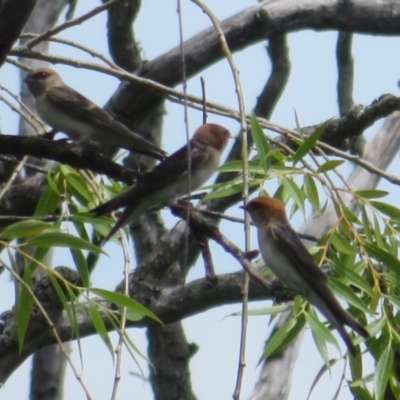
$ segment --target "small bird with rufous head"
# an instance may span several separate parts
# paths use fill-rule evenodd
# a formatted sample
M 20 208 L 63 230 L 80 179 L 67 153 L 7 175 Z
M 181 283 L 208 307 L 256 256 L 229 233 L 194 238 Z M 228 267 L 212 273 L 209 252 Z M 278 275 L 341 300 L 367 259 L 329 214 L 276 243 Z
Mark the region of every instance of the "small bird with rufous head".
M 257 197 L 241 207 L 248 212 L 257 230 L 259 247 L 264 262 L 281 281 L 285 285 L 296 293 L 300 294 L 320 311 L 340 334 L 350 352 L 355 356 L 356 350 L 349 335 L 344 327 L 345 324 L 366 339 L 370 337 L 369 333 L 349 314 L 344 310 L 328 286 L 326 276 L 318 266 L 288 221 L 284 206 L 279 200 L 267 197 Z
M 217 169 L 220 163 L 221 155 L 231 136 L 229 131 L 220 125 L 211 123 L 207 123 L 198 128 L 189 142 L 155 167 L 139 176 L 136 183 L 124 192 L 90 211 L 97 217 L 107 214 L 125 206 L 125 209 L 115 225 L 103 241 L 106 242 L 116 231 L 148 210 L 172 204 L 178 198 L 185 195 L 189 195 L 192 191 L 197 189 L 207 181 Z

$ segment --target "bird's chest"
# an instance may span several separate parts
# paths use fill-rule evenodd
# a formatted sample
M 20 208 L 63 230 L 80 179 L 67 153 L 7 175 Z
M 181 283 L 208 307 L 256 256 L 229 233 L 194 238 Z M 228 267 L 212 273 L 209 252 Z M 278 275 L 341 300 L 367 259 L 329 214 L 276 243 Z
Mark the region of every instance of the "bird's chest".
M 296 264 L 295 266 L 289 257 L 289 252 L 294 250 L 287 246 L 278 245 L 277 240 L 280 239 L 275 237 L 272 233 L 265 230 L 258 230 L 258 236 L 259 246 L 262 257 L 265 263 L 279 279 L 284 284 L 288 287 L 297 292 L 302 292 L 304 287 L 304 280 L 299 273 Z
M 41 96 L 36 99 L 36 105 L 37 111 L 41 119 L 47 124 L 53 128 L 59 131 L 68 135 L 73 139 L 77 140 L 81 139 L 83 135 L 88 133 L 88 128 L 87 124 L 85 124 L 75 119 L 69 111 L 71 110 L 66 110 L 66 113 L 62 112 L 50 102 L 45 100 L 45 98 Z

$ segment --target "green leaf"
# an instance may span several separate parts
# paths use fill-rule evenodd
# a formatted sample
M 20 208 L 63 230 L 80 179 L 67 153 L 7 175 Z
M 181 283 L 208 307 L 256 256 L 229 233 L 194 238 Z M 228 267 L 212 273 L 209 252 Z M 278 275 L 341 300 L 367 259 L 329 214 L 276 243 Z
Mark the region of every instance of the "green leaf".
M 87 261 L 81 250 L 75 249 L 70 249 L 73 260 L 79 274 L 82 281 L 83 286 L 88 287 L 89 287 L 90 283 L 90 275 L 88 265 L 87 266 Z
M 303 193 L 294 181 L 293 179 L 289 178 L 281 178 L 282 185 L 283 185 L 286 191 L 289 195 L 292 199 L 293 198 L 296 204 L 302 211 L 304 214 L 304 195 Z
M 365 388 L 361 386 L 357 386 L 353 387 L 352 383 L 349 387 L 351 392 L 354 397 L 354 399 L 371 400 L 375 400 L 373 396 L 369 393 L 368 389 Z
M 270 162 L 270 158 L 268 156 L 270 149 L 268 142 L 264 134 L 263 130 L 259 124 L 257 118 L 253 112 L 251 116 L 251 132 L 259 157 L 260 162 L 264 170 L 267 171 L 269 167 Z
M 349 240 L 344 235 L 339 233 L 340 232 L 333 232 L 329 237 L 331 242 L 340 253 L 348 254 L 351 255 L 355 254 L 359 251 L 358 250 L 352 246 Z
M 254 316 L 275 315 L 289 310 L 292 309 L 292 305 L 288 303 L 284 304 L 279 304 L 268 307 L 265 307 L 253 309 L 249 309 L 248 311 L 248 315 L 250 316 Z M 228 315 L 230 316 L 240 316 L 242 315 L 242 311 L 238 311 L 231 314 Z
M 359 380 L 361 380 L 363 376 L 363 363 L 362 356 L 360 352 L 357 352 L 356 356 L 355 357 L 353 356 L 349 357 L 350 368 L 353 382 Z
M 335 278 L 331 277 L 328 281 L 328 284 L 334 293 L 347 302 L 355 307 L 368 314 L 371 314 L 370 310 L 356 294 L 347 286 Z
M 142 317 L 147 316 L 156 321 L 162 324 L 162 322 L 155 314 L 135 300 L 123 294 L 109 291 L 103 289 L 95 288 L 91 288 L 90 291 L 94 293 L 108 301 L 117 305 L 121 307 L 127 307 L 128 311 L 140 313 Z
M 110 353 L 113 360 L 114 362 L 114 352 L 113 348 L 108 332 L 101 316 L 95 305 L 91 302 L 90 305 L 90 309 L 91 317 L 93 324 L 93 325 L 97 332 L 98 333 L 108 349 Z
M 63 180 L 58 173 L 53 176 L 50 172 L 47 176 L 48 185 L 45 189 L 36 207 L 34 214 L 34 216 L 45 216 L 54 213 L 56 210 L 61 198 L 61 191 L 59 188 Z
M 344 160 L 334 159 L 328 161 L 323 164 L 317 169 L 317 173 L 321 173 L 326 172 L 332 170 L 336 168 L 345 162 Z
M 368 189 L 370 190 L 361 190 L 355 191 L 355 194 L 360 197 L 363 198 L 368 199 L 375 198 L 379 198 L 387 196 L 389 193 L 389 192 L 382 190 L 372 189 Z
M 328 122 L 325 122 L 317 127 L 317 129 L 309 136 L 308 136 L 298 148 L 296 152 L 292 157 L 294 164 L 295 164 L 299 161 L 304 158 L 305 155 L 309 153 L 319 139 L 321 135 L 324 131 L 326 127 L 327 123 Z
M 374 295 L 373 291 L 370 285 L 367 280 L 351 269 L 346 267 L 336 262 L 333 266 L 334 271 L 338 273 L 345 280 L 346 284 L 350 284 L 357 287 L 366 293 L 371 297 L 375 296 Z
M 84 204 L 96 200 L 93 192 L 81 175 L 75 174 L 69 174 L 65 175 L 65 179 L 70 187 L 74 189 L 73 194 Z
M 25 238 L 37 235 L 37 234 L 50 227 L 50 224 L 46 222 L 37 220 L 26 220 L 24 221 L 20 221 L 8 226 L 0 233 L 0 237 L 5 238 L 11 239 L 18 238 Z
M 306 319 L 312 330 L 312 334 L 315 342 L 326 367 L 329 369 L 330 365 L 329 355 L 326 344 L 327 341 L 332 343 L 340 352 L 340 348 L 337 341 L 334 337 L 332 333 L 318 318 L 314 310 L 311 307 L 306 314 Z
M 390 269 L 398 276 L 400 276 L 400 261 L 392 254 L 381 248 L 369 243 L 363 242 L 362 244 L 370 257 L 375 259 L 381 262 Z
M 77 237 L 70 234 L 57 231 L 48 230 L 48 231 L 38 235 L 31 239 L 29 239 L 25 244 L 31 246 L 46 247 L 44 248 L 53 247 L 65 247 L 75 249 L 85 249 L 97 254 L 101 252 L 104 253 L 100 247 L 96 246 L 89 242 Z
M 390 342 L 389 342 L 379 358 L 377 364 L 375 371 L 374 382 L 375 399 L 379 400 L 383 399 L 384 394 L 390 377 L 392 372 L 393 362 L 393 350 Z
M 241 179 L 237 180 L 231 181 L 226 184 L 220 189 L 211 192 L 207 194 L 204 198 L 205 199 L 209 199 L 226 197 L 237 193 L 242 193 L 243 189 L 243 181 L 244 180 Z M 259 186 L 262 182 L 263 181 L 253 180 L 249 183 L 249 187 Z
M 305 194 L 307 198 L 310 202 L 315 211 L 320 212 L 320 203 L 318 190 L 314 180 L 309 174 L 305 174 L 304 179 L 304 186 Z
M 268 341 L 264 353 L 263 358 L 265 359 L 269 357 L 276 352 L 283 349 L 287 346 L 294 340 L 304 327 L 305 323 L 305 319 L 303 316 L 299 316 L 297 319 L 293 318 L 286 322 L 280 327 L 275 331 Z
M 371 201 L 370 204 L 378 210 L 384 214 L 388 216 L 393 219 L 400 218 L 400 209 L 396 207 L 389 204 L 377 201 Z
M 218 168 L 219 173 L 220 172 L 242 172 L 243 170 L 243 162 L 240 160 L 234 160 L 236 161 L 231 161 L 227 162 Z M 251 173 L 265 175 L 265 170 L 261 167 L 259 162 L 257 161 L 249 161 L 248 166 L 249 172 Z
M 17 328 L 18 346 L 19 353 L 21 354 L 23 348 L 25 336 L 30 320 L 33 307 L 33 299 L 32 295 L 28 289 L 23 285 L 22 285 L 19 293 L 18 300 L 15 310 L 15 319 Z M 24 281 L 28 287 L 32 287 L 33 282 L 31 269 L 28 267 L 24 269 Z

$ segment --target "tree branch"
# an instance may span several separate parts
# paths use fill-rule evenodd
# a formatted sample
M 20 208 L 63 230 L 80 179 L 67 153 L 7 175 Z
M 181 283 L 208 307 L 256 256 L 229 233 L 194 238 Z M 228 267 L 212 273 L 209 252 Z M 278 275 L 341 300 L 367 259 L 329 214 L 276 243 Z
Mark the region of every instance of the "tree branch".
M 109 177 L 131 184 L 135 178 L 137 173 L 112 161 L 108 158 L 99 154 L 98 148 L 94 145 L 84 146 L 75 146 L 65 142 L 65 140 L 51 140 L 37 136 L 33 137 L 8 135 L 0 135 L 0 154 L 11 154 L 17 157 L 21 157 L 26 155 L 56 161 L 81 169 L 88 169 L 98 173 L 107 175 Z

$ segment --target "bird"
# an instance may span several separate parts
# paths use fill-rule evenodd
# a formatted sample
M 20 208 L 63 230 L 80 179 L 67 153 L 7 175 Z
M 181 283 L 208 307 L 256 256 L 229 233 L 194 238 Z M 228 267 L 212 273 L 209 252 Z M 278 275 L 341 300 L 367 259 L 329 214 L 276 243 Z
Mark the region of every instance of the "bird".
M 160 207 L 171 204 L 178 198 L 195 190 L 205 183 L 217 169 L 220 163 L 221 154 L 227 145 L 231 134 L 227 129 L 220 125 L 212 123 L 207 123 L 198 128 L 189 142 L 152 169 L 140 175 L 134 185 L 119 195 L 95 208 L 90 211 L 97 217 L 108 214 L 120 208 L 125 208 L 115 225 L 103 241 L 103 244 L 122 227 L 129 222 L 135 219 L 145 212 L 156 207 Z
M 165 159 L 167 155 L 165 151 L 130 130 L 111 116 L 111 115 L 65 83 L 57 72 L 49 68 L 38 68 L 29 72 L 24 80 L 33 96 L 38 114 L 42 120 L 56 131 L 60 131 L 75 141 L 83 141 L 88 140 L 104 144 L 112 145 L 135 152 L 153 157 L 160 160 Z
M 280 280 L 284 284 L 290 289 L 301 295 L 310 303 L 315 306 L 338 331 L 352 355 L 357 353 L 349 335 L 343 325 L 347 325 L 367 340 L 370 336 L 366 329 L 362 326 L 349 314 L 344 310 L 328 286 L 326 277 L 289 223 L 286 214 L 284 206 L 278 199 L 262 196 L 253 199 L 241 208 L 248 212 L 252 221 L 257 228 L 259 248 L 264 262 Z

